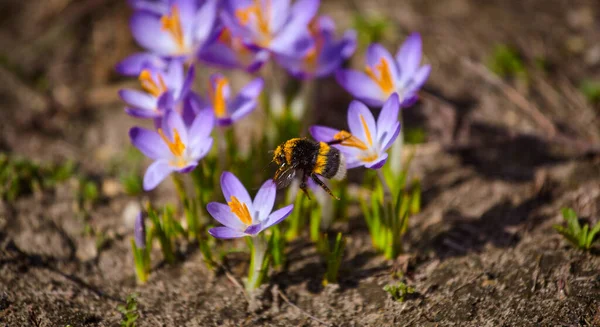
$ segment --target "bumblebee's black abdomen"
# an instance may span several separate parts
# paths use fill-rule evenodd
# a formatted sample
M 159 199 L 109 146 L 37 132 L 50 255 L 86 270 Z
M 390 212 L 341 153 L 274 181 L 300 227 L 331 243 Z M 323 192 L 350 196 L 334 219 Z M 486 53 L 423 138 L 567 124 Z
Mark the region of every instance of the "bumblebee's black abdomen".
M 329 179 L 334 177 L 338 172 L 340 168 L 341 158 L 341 154 L 339 150 L 335 148 L 330 147 L 326 157 L 325 165 L 321 175 Z

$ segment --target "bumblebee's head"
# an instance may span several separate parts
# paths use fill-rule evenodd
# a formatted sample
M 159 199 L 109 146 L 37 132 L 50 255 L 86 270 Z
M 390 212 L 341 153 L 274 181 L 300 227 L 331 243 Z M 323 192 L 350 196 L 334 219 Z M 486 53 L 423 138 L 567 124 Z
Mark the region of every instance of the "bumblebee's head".
M 276 163 L 279 166 L 286 162 L 284 150 L 283 152 L 283 145 L 279 145 L 273 152 L 273 157 L 272 161 Z

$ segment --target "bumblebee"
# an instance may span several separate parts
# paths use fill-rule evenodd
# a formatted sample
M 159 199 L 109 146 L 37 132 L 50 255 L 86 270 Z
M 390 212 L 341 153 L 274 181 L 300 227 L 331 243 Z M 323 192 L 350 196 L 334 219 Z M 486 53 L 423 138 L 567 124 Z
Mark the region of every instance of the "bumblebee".
M 344 140 L 335 140 L 331 142 L 318 142 L 310 140 L 306 138 L 293 138 L 278 146 L 274 151 L 273 161 L 277 164 L 279 168 L 275 174 L 274 180 L 278 188 L 284 188 L 290 185 L 298 172 L 302 174 L 300 187 L 303 192 L 310 198 L 307 191 L 307 186 L 308 178 L 310 178 L 317 184 L 333 197 L 339 200 L 318 176 L 322 176 L 328 179 L 342 180 L 346 174 L 346 168 L 345 159 L 342 153 L 331 145 L 340 143 Z

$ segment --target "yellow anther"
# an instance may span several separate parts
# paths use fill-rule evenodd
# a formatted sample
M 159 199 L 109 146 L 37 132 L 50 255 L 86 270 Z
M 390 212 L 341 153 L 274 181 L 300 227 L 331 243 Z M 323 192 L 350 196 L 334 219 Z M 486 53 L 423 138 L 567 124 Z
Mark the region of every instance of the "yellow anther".
M 374 72 L 372 68 L 368 66 L 365 69 L 366 74 L 375 82 L 376 82 L 385 94 L 391 94 L 394 90 L 394 84 L 391 73 L 389 64 L 385 58 L 381 58 L 379 63 L 373 67 L 378 71 L 378 75 Z
M 185 50 L 185 43 L 183 31 L 180 18 L 179 10 L 177 6 L 173 5 L 171 8 L 171 16 L 167 15 L 162 16 L 161 19 L 162 29 L 168 31 L 171 35 L 181 51 Z
M 367 124 L 362 114 L 359 115 L 359 116 L 368 142 L 371 147 L 373 144 L 371 134 Z
M 227 116 L 227 106 L 225 96 L 225 89 L 228 85 L 228 80 L 223 77 L 219 77 L 217 81 L 216 80 L 216 85 L 214 89 L 213 89 L 211 84 L 210 90 L 210 94 L 213 105 L 215 116 L 218 118 L 223 118 Z
M 343 140 L 341 144 L 341 145 L 350 147 L 354 147 L 362 150 L 366 150 L 369 148 L 362 141 L 353 135 L 346 131 L 343 130 L 334 135 L 334 140 Z
M 379 159 L 379 155 L 375 153 L 373 153 L 363 156 L 359 156 L 358 159 L 362 161 L 370 162 L 375 161 L 378 157 Z
M 168 147 L 172 154 L 177 157 L 181 157 L 186 147 L 181 140 L 181 138 L 177 130 L 173 128 L 173 136 L 174 140 L 172 143 L 164 133 L 163 130 L 159 128 L 158 131 L 159 134 Z
M 252 218 L 246 204 L 239 201 L 236 197 L 232 195 L 231 200 L 228 204 L 232 212 L 232 213 L 236 215 L 240 221 L 246 225 L 251 225 L 252 223 Z
M 154 80 L 150 71 L 144 68 L 141 72 L 138 78 L 140 82 L 142 88 L 147 92 L 151 94 L 155 97 L 158 97 L 168 89 L 160 73 L 157 73 L 158 85 Z
M 256 24 L 256 26 L 263 39 L 259 45 L 266 46 L 271 42 L 270 27 L 269 20 L 271 16 L 271 0 L 265 0 L 265 4 L 264 9 L 261 4 L 261 0 L 254 0 L 254 4 L 248 7 L 241 9 L 236 9 L 235 15 L 238 19 L 243 25 L 247 25 L 251 22 L 251 18 L 254 17 Z

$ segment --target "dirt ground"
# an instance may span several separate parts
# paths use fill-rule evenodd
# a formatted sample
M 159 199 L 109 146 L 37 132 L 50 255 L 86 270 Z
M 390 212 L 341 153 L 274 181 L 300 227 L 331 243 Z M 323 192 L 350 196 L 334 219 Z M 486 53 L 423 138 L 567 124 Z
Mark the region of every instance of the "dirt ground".
M 321 12 L 331 14 L 341 26 L 350 26 L 353 12 L 384 13 L 398 25 L 384 40 L 391 50 L 411 31 L 420 31 L 424 40 L 424 53 L 433 70 L 418 105 L 404 112 L 405 126 L 425 128 L 428 142 L 416 145 L 411 174 L 423 181 L 423 211 L 411 220 L 405 255 L 391 263 L 372 251 L 367 229 L 357 210 L 351 210 L 350 222 L 333 225 L 349 237 L 339 285 L 320 286 L 325 265 L 307 240 L 292 243 L 288 249 L 289 269 L 274 273 L 264 291 L 261 309 L 252 313 L 239 289 L 225 275 L 209 272 L 196 249 L 183 249 L 184 259 L 172 267 L 155 260 L 150 282 L 143 286 L 136 285 L 130 248 L 131 226 L 127 212 L 143 199 L 163 203 L 177 201 L 169 184 L 141 197 L 125 196 L 109 166 L 128 149 L 127 129 L 137 122 L 125 114 L 116 90 L 136 83 L 116 75 L 113 65 L 136 49 L 128 30 L 129 10 L 124 0 L 62 0 L 34 1 L 2 0 L 0 12 L 0 152 L 56 164 L 69 159 L 78 163 L 78 170 L 101 185 L 101 198 L 89 211 L 88 223 L 109 240 L 98 251 L 95 238 L 83 232 L 86 226 L 77 207 L 77 185 L 73 180 L 11 201 L 0 201 L 0 326 L 118 326 L 121 317 L 116 308 L 133 292 L 139 293 L 139 326 L 322 326 L 308 314 L 333 326 L 600 326 L 600 260 L 598 247 L 587 254 L 571 248 L 551 227 L 562 222 L 560 208 L 571 207 L 591 224 L 600 220 L 600 107 L 590 104 L 577 88 L 583 79 L 600 79 L 600 3 L 594 0 L 447 0 L 323 1 Z M 497 44 L 509 44 L 519 51 L 528 70 L 527 82 L 498 79 L 483 66 Z M 318 119 L 322 124 L 343 125 L 349 97 L 332 79 L 320 82 Z M 415 287 L 417 294 L 403 303 L 393 301 L 381 287 L 394 281 L 393 270 L 404 270 L 407 283 Z M 226 257 L 236 278 L 242 279 L 246 259 L 242 253 Z M 535 68 L 540 57 L 549 65 L 545 72 Z M 297 308 L 282 300 L 280 290 Z

